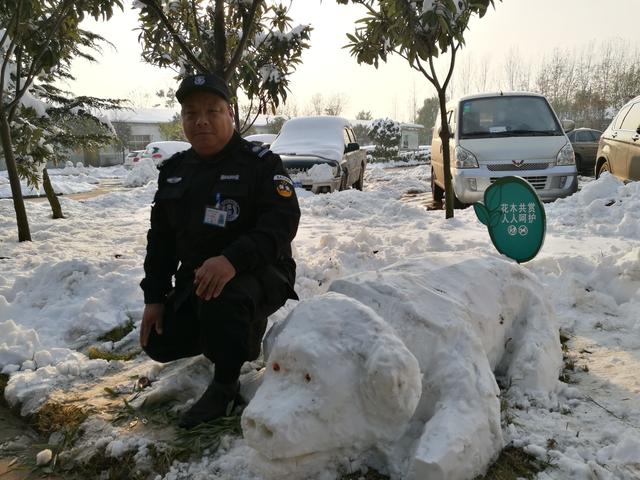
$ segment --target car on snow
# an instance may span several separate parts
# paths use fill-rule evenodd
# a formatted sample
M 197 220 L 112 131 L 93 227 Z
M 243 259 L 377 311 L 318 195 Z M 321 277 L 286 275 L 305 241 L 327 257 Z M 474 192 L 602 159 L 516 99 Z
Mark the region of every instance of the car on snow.
M 640 95 L 625 104 L 601 136 L 596 157 L 596 163 L 595 170 L 597 179 L 604 172 L 609 172 L 624 181 L 640 180 Z
M 174 155 L 179 152 L 187 150 L 191 148 L 191 144 L 183 141 L 159 141 L 155 142 L 152 142 L 148 144 L 141 158 L 151 158 L 157 166 Z
M 362 191 L 367 160 L 366 152 L 360 148 L 350 123 L 344 118 L 332 116 L 313 116 L 288 119 L 283 125 L 279 135 L 270 146 L 271 150 L 282 158 L 283 163 L 296 185 L 315 193 L 328 193 L 353 187 Z
M 576 168 L 580 174 L 592 176 L 594 172 L 595 163 L 599 142 L 602 132 L 598 130 L 586 128 L 579 128 L 566 133 L 573 147 L 575 154 Z
M 499 92 L 465 96 L 447 105 L 447 115 L 451 136 L 449 145 L 451 156 L 450 168 L 455 206 L 459 208 L 471 203 L 482 200 L 486 189 L 500 178 L 507 176 L 520 176 L 530 184 L 543 201 L 551 201 L 577 192 L 577 175 L 574 152 L 561 124 L 546 98 L 542 95 L 528 92 Z M 444 195 L 444 175 L 443 146 L 440 137 L 440 115 L 438 115 L 433 129 L 431 156 L 431 184 L 434 201 L 441 201 Z
M 244 137 L 244 139 L 257 145 L 270 146 L 277 136 L 277 134 L 252 134 Z
M 128 153 L 125 157 L 123 164 L 126 167 L 131 167 L 135 165 L 139 162 L 142 157 L 144 150 L 136 150 Z

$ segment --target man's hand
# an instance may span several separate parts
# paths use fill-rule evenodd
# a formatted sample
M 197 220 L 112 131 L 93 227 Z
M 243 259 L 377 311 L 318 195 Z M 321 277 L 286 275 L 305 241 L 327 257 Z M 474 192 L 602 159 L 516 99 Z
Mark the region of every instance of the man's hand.
M 158 335 L 162 334 L 164 309 L 164 304 L 160 303 L 155 303 L 153 304 L 147 304 L 144 309 L 140 332 L 140 343 L 143 348 L 146 347 L 152 328 L 155 328 L 156 332 Z
M 205 300 L 210 300 L 219 296 L 227 282 L 231 280 L 236 275 L 236 270 L 226 257 L 221 256 L 212 257 L 206 260 L 195 272 L 194 284 L 196 287 L 196 295 Z

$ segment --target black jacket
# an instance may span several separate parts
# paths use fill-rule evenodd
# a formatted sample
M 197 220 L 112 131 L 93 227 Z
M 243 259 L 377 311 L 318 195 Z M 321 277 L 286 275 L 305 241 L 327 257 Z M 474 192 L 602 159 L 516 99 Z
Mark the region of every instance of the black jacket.
M 159 168 L 158 187 L 151 212 L 151 226 L 147 236 L 147 253 L 144 264 L 145 276 L 141 283 L 146 303 L 162 303 L 172 288 L 172 276 L 176 275 L 176 289 L 192 284 L 194 272 L 207 258 L 223 254 L 239 273 L 253 271 L 271 265 L 282 274 L 292 289 L 295 276 L 295 266 L 291 254 L 291 242 L 296 235 L 300 214 L 299 206 L 292 183 L 279 157 L 268 150 L 245 141 L 236 132 L 232 138 L 222 151 L 211 157 L 201 158 L 192 149 L 174 155 Z

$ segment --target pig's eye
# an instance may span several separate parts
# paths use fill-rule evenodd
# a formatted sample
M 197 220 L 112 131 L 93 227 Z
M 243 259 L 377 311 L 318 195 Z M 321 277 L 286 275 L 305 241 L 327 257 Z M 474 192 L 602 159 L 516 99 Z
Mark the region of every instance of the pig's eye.
M 280 365 L 276 362 L 275 361 L 272 365 L 272 366 L 273 371 L 277 371 L 276 372 L 280 371 Z
M 311 375 L 308 373 L 306 373 L 304 379 L 305 377 L 305 380 L 308 384 L 311 380 Z

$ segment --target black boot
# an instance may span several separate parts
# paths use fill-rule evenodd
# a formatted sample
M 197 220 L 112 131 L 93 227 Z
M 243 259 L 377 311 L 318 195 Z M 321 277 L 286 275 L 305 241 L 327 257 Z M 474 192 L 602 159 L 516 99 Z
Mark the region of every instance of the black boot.
M 238 395 L 240 384 L 239 380 L 234 384 L 224 384 L 213 381 L 211 383 L 199 400 L 183 415 L 179 422 L 179 426 L 186 429 L 190 429 L 202 423 L 226 416 L 230 414 L 234 406 L 235 400 Z

